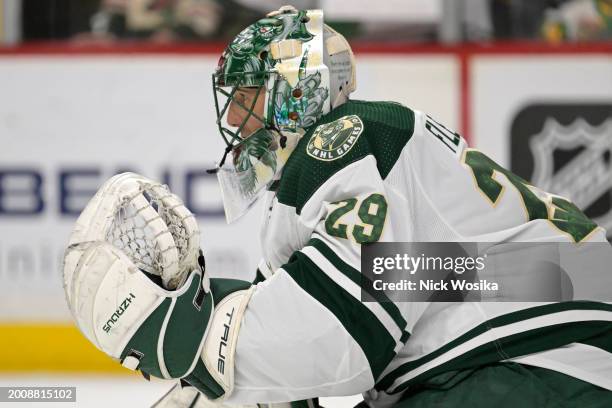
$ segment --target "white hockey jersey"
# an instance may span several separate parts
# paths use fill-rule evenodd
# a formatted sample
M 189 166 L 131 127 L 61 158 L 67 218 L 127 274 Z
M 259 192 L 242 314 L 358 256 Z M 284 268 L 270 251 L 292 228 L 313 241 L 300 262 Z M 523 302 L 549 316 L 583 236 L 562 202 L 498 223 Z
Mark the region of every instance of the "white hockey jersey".
M 612 325 L 612 305 L 587 300 L 556 303 L 458 303 L 362 302 L 360 284 L 360 245 L 371 242 L 448 241 L 499 242 L 568 242 L 605 241 L 605 233 L 567 200 L 537 190 L 478 151 L 469 149 L 462 138 L 426 115 L 395 103 L 349 101 L 323 117 L 300 141 L 277 182 L 269 189 L 260 239 L 264 258 L 258 269 L 268 278 L 258 284 L 243 318 L 235 360 L 235 387 L 228 403 L 246 403 L 292 401 L 315 397 L 365 393 L 372 406 L 385 406 L 397 400 L 404 389 L 442 372 L 508 360 L 553 369 L 612 390 L 612 347 L 609 335 Z

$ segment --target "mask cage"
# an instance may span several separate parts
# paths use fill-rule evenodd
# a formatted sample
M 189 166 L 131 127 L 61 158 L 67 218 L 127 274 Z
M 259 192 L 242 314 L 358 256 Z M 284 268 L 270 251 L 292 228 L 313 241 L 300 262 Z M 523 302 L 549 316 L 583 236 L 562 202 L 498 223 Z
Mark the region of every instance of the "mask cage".
M 267 129 L 276 129 L 276 126 L 266 120 L 265 109 L 262 117 L 254 112 L 258 98 L 265 95 L 266 80 L 272 74 L 276 75 L 275 71 L 260 71 L 252 73 L 222 74 L 224 75 L 215 74 L 212 76 L 214 95 L 215 108 L 217 117 L 216 123 L 219 131 L 226 145 L 230 150 L 241 144 L 246 139 L 240 135 L 244 127 L 252 116 L 256 119 Z M 232 102 L 247 113 L 237 127 L 229 125 L 226 119 L 228 112 Z M 257 88 L 257 91 L 252 101 L 248 106 L 238 100 L 235 96 L 239 88 Z
M 241 133 L 249 119 L 253 117 L 259 121 L 264 129 L 280 133 L 280 145 L 284 148 L 287 139 L 276 123 L 275 114 L 268 98 L 275 94 L 278 83 L 279 72 L 273 71 L 258 71 L 250 73 L 222 74 L 213 74 L 212 78 L 216 113 L 217 117 L 216 121 L 218 129 L 226 145 L 224 155 L 216 168 L 222 167 L 229 152 L 238 150 L 245 142 L 246 138 L 242 137 Z M 236 126 L 228 126 L 227 115 L 232 102 L 246 113 L 240 124 Z M 239 88 L 254 88 L 258 89 L 249 107 L 234 97 Z M 263 117 L 254 112 L 258 98 L 265 96 Z M 213 168 L 210 172 L 216 172 Z M 272 86 L 272 90 L 267 88 Z

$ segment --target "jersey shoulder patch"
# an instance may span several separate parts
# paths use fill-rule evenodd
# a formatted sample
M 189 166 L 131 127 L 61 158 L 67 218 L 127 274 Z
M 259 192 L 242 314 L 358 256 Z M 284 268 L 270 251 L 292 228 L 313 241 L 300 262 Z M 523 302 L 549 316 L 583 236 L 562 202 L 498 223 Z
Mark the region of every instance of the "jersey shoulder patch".
M 345 167 L 370 155 L 375 158 L 379 175 L 384 179 L 394 165 L 403 148 L 413 134 L 415 118 L 413 110 L 396 103 L 382 102 L 370 102 L 350 100 L 324 116 L 304 134 L 286 164 L 279 183 L 276 196 L 279 202 L 295 208 L 298 215 L 305 204 L 320 187 Z
M 306 150 L 308 155 L 318 160 L 327 161 L 332 161 L 340 158 L 346 155 L 356 143 L 363 130 L 364 126 L 362 120 L 356 115 L 347 115 L 328 123 L 317 126 L 313 132 L 306 146 Z

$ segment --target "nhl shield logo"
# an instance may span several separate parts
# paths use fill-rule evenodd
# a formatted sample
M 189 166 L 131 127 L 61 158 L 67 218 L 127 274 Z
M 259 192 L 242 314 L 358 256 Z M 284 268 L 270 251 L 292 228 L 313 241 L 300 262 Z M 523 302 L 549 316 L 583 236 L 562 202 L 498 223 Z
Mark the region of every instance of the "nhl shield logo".
M 308 155 L 316 159 L 324 161 L 333 161 L 347 154 L 355 144 L 363 130 L 363 124 L 360 118 L 355 115 L 348 115 L 340 118 L 332 122 L 318 126 L 314 131 L 306 147 Z
M 511 167 L 513 172 L 546 191 L 565 197 L 574 203 L 590 218 L 608 231 L 608 240 L 612 241 L 612 103 L 568 103 L 553 102 L 531 104 L 527 105 L 517 113 L 513 120 L 510 133 Z
M 531 139 L 529 145 L 534 157 L 534 165 L 532 182 L 546 190 L 567 197 L 580 208 L 587 209 L 604 197 L 609 196 L 612 188 L 612 164 L 611 160 L 612 146 L 612 119 L 607 120 L 599 126 L 593 126 L 580 117 L 568 126 L 564 126 L 550 117 L 545 123 L 542 131 Z M 594 221 L 610 232 L 612 225 L 612 208 L 605 213 L 595 216 L 591 215 Z M 560 156 L 566 156 L 563 165 L 558 164 Z

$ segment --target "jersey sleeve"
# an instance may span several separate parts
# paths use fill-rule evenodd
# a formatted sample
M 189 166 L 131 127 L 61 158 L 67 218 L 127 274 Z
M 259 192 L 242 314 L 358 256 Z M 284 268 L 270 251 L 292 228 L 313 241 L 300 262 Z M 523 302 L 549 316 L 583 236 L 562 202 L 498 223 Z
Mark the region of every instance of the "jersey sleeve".
M 379 302 L 361 302 L 360 254 L 362 245 L 378 241 L 393 241 L 393 209 L 389 207 L 388 195 L 395 193 L 386 189 L 377 170 L 375 157 L 368 155 L 340 169 L 321 186 L 301 209 L 298 222 L 312 233 L 305 245 L 299 250 L 269 278 L 258 284 L 244 315 L 237 344 L 234 391 L 228 399 L 230 403 L 279 402 L 326 396 L 350 395 L 363 392 L 373 387 L 377 378 L 406 341 L 417 314 L 410 303 L 395 304 L 381 298 Z

